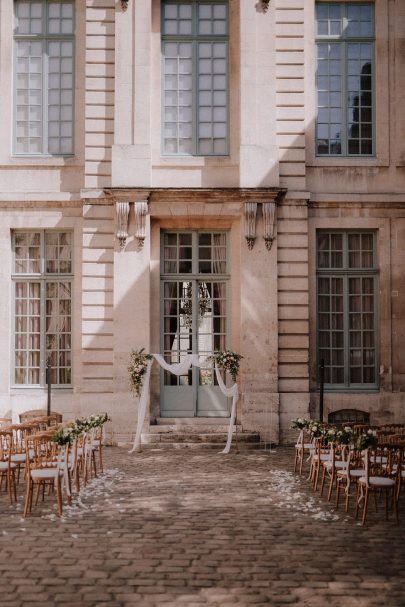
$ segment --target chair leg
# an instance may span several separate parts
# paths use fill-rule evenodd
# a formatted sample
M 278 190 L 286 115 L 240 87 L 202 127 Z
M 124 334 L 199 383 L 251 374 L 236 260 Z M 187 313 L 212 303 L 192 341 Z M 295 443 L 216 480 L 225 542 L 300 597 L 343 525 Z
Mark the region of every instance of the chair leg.
M 24 519 L 27 515 L 28 511 L 30 511 L 30 499 L 31 493 L 33 490 L 33 485 L 32 487 L 33 482 L 32 479 L 28 478 L 27 481 L 27 486 L 25 503 L 24 514 Z
M 328 494 L 328 501 L 332 500 L 331 499 L 332 494 L 333 486 L 335 482 L 335 471 L 336 470 L 332 469 L 330 479 L 330 484 Z
M 356 487 L 355 510 L 355 518 L 358 519 L 359 509 L 359 504 L 360 490 L 359 485 L 358 483 Z
M 369 491 L 368 487 L 366 487 L 365 492 L 364 503 L 363 510 L 362 525 L 364 525 L 366 520 L 368 503 Z
M 393 500 L 395 516 L 396 520 L 396 523 L 399 524 L 399 520 L 398 505 L 398 499 L 395 499 L 395 496 Z M 393 494 L 395 494 L 394 489 L 393 490 Z
M 62 516 L 62 494 L 61 479 L 60 474 L 57 479 L 56 486 L 57 499 L 58 511 L 59 516 Z
M 103 454 L 102 445 L 100 441 L 99 452 L 99 456 L 100 470 L 102 474 L 104 472 L 103 467 Z M 301 473 L 302 471 L 302 465 L 301 467 Z
M 322 478 L 320 491 L 320 495 L 323 496 L 324 484 L 325 484 L 326 470 L 325 466 L 323 466 Z
M 336 480 L 336 510 L 338 510 L 339 506 L 340 488 L 340 482 L 338 478 Z

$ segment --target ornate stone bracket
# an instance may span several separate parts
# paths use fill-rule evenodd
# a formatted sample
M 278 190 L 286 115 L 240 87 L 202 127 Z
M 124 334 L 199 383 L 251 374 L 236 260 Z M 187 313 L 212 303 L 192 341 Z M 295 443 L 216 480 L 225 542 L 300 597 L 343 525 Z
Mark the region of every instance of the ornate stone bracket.
M 274 233 L 276 212 L 276 206 L 275 202 L 262 202 L 262 210 L 264 226 L 264 237 L 265 243 L 267 250 L 271 249 L 274 238 Z
M 256 226 L 257 206 L 257 202 L 246 202 L 244 205 L 244 222 L 245 236 L 248 246 L 250 250 L 253 248 L 256 237 Z
M 270 0 L 261 0 L 262 8 L 263 12 L 265 13 L 267 12 L 269 8 Z
M 127 11 L 128 5 L 129 0 L 121 0 L 121 7 L 123 12 Z
M 146 234 L 146 217 L 148 213 L 148 202 L 144 201 L 134 202 L 135 214 L 135 236 L 138 240 L 138 243 L 141 248 L 143 246 Z
M 128 235 L 128 231 L 129 213 L 130 207 L 129 202 L 116 202 L 117 231 L 116 235 L 119 241 L 121 250 L 125 246 Z
M 276 215 L 276 202 L 246 202 L 244 205 L 244 223 L 245 237 L 250 250 L 253 248 L 256 237 L 256 224 L 258 207 L 260 204 L 262 208 L 263 224 L 263 236 L 267 250 L 271 249 L 274 238 L 275 223 Z

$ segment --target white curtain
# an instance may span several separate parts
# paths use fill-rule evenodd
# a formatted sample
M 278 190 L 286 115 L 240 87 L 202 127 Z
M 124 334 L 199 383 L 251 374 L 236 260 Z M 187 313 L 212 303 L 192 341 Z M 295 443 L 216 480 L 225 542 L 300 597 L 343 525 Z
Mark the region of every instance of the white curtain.
M 148 362 L 146 371 L 143 382 L 141 394 L 138 407 L 138 421 L 133 446 L 129 453 L 141 451 L 141 435 L 147 409 L 151 371 L 153 360 Z M 178 376 L 185 375 L 191 365 L 203 368 L 210 356 L 199 357 L 197 354 L 187 354 L 183 361 L 179 363 L 171 364 L 167 363 L 160 354 L 152 354 L 154 358 L 163 369 Z M 217 381 L 222 393 L 227 397 L 232 397 L 232 404 L 230 420 L 228 431 L 228 436 L 226 445 L 222 453 L 229 453 L 232 441 L 233 428 L 235 423 L 236 413 L 236 408 L 239 397 L 239 393 L 237 383 L 235 383 L 229 388 L 226 387 L 222 379 L 219 369 L 215 367 Z

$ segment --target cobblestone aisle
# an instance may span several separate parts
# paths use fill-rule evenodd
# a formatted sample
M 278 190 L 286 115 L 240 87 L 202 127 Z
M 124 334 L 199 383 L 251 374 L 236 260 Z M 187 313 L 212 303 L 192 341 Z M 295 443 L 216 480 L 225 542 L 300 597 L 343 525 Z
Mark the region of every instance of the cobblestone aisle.
M 405 546 L 404 519 L 399 526 L 370 510 L 370 521 L 365 528 L 311 492 L 305 480 L 292 475 L 292 451 L 280 448 L 273 454 L 258 451 L 226 456 L 205 450 L 152 451 L 130 456 L 125 449 L 105 448 L 106 474 L 90 483 L 60 521 L 55 515 L 54 500 L 49 498 L 27 520 L 22 518 L 22 490 L 18 507 L 10 507 L 4 492 L 0 498 L 0 607 L 41 605 L 165 607 L 299 605 L 315 607 L 405 607 Z M 402 495 L 402 515 L 405 520 L 405 499 Z

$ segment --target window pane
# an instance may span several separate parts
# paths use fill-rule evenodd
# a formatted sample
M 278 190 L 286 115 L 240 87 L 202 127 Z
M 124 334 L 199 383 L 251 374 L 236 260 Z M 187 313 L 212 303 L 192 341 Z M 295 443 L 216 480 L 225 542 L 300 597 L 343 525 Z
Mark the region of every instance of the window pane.
M 316 149 L 318 155 L 373 155 L 373 98 L 374 26 L 373 6 L 369 4 L 335 3 L 316 4 L 317 65 L 316 80 L 318 104 L 316 122 Z M 323 110 L 329 109 L 330 113 Z
M 162 44 L 163 66 L 163 152 L 169 154 L 224 155 L 228 153 L 228 69 L 227 64 L 228 6 L 225 2 L 184 4 L 171 1 L 163 2 L 163 39 Z
M 73 123 L 73 34 L 74 30 L 73 17 L 73 2 L 54 0 L 50 1 L 40 0 L 36 1 L 16 0 L 15 5 L 16 26 L 15 33 L 16 60 L 15 91 L 15 150 L 17 154 L 73 154 L 73 141 L 72 137 Z M 35 40 L 17 38 L 26 34 L 35 36 Z M 67 136 L 61 137 L 61 128 L 68 131 Z
M 376 384 L 376 360 L 375 337 L 376 325 L 375 310 L 376 306 L 375 297 L 374 243 L 375 237 L 373 233 L 351 232 L 328 233 L 320 232 L 317 236 L 318 277 L 317 282 L 318 346 L 318 360 L 325 360 L 325 383 L 342 384 L 347 387 L 365 384 Z M 338 256 L 339 266 L 339 276 L 325 274 L 334 268 L 333 262 L 334 256 Z M 357 272 L 361 269 L 368 270 L 368 275 L 360 276 Z M 355 274 L 349 274 L 352 269 L 357 270 Z
M 41 360 L 41 347 L 45 346 L 48 354 L 51 358 L 53 367 L 53 383 L 60 383 L 61 378 L 71 379 L 71 338 L 72 290 L 70 281 L 45 281 L 48 263 L 53 263 L 54 272 L 61 275 L 64 271 L 71 274 L 71 258 L 72 236 L 71 232 L 38 232 L 18 231 L 13 233 L 14 262 L 13 272 L 17 275 L 23 272 L 39 274 L 33 281 L 23 281 L 14 276 L 15 300 L 14 318 L 15 336 L 15 368 L 14 379 L 15 383 L 39 384 L 45 370 L 45 360 Z

